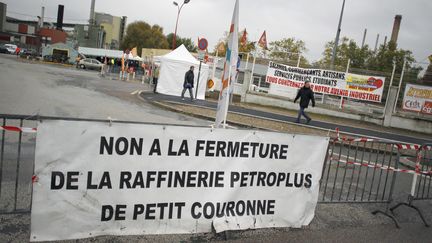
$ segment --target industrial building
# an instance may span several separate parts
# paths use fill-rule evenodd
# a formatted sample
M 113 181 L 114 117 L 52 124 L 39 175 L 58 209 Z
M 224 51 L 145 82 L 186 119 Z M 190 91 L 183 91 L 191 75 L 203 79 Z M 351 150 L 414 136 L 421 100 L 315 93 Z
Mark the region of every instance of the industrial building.
M 126 23 L 127 17 L 125 16 L 121 17 L 113 16 L 109 14 L 95 12 L 95 0 L 92 0 L 90 9 L 89 24 L 83 25 L 75 25 L 74 30 L 74 34 L 72 38 L 77 42 L 78 46 L 81 46 L 93 48 L 114 49 L 119 49 L 121 41 L 122 41 L 125 33 Z
M 68 43 L 74 48 L 81 46 L 94 48 L 115 49 L 119 49 L 120 45 L 125 33 L 127 16 L 119 17 L 104 13 L 99 13 L 95 12 L 95 0 L 91 1 L 90 15 L 88 24 L 83 24 L 63 23 L 64 6 L 59 4 L 57 15 L 57 23 L 44 22 L 45 8 L 41 7 L 41 13 L 37 20 L 32 21 L 13 18 L 7 16 L 7 5 L 0 2 L 0 42 L 5 43 L 14 43 L 21 47 L 39 50 L 44 46 L 59 43 Z

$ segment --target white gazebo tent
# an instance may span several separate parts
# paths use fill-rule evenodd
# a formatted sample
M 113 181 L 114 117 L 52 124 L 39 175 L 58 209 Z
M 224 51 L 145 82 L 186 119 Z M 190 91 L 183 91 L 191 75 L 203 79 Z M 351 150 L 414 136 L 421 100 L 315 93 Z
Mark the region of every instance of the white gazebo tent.
M 163 94 L 175 96 L 180 96 L 183 89 L 183 86 L 185 74 L 190 68 L 190 66 L 194 66 L 195 81 L 194 84 L 193 95 L 195 96 L 197 84 L 199 65 L 199 61 L 186 49 L 184 45 L 182 45 L 166 55 L 155 58 L 161 62 L 159 77 L 156 92 Z M 207 81 L 209 73 L 209 65 L 202 63 L 198 90 L 197 99 L 204 100 L 205 96 Z M 189 92 L 185 92 L 185 97 L 189 98 Z

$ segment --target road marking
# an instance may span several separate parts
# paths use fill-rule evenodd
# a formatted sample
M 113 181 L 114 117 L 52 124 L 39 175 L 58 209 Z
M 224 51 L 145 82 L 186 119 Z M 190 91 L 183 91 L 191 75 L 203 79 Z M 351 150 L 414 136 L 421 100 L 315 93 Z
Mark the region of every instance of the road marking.
M 140 93 L 141 92 L 143 91 L 140 90 L 136 90 L 130 93 L 132 95 L 136 95 Z

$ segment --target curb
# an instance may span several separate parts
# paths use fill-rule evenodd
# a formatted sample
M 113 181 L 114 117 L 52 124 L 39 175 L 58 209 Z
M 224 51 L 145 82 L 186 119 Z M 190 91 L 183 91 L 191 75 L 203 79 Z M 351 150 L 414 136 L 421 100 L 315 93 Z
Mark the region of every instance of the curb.
M 211 117 L 194 113 L 189 112 L 170 106 L 164 102 L 150 100 L 145 98 L 141 96 L 142 91 L 137 94 L 137 95 L 140 100 L 148 102 L 157 107 L 174 112 L 175 112 L 193 117 L 210 121 L 214 121 L 214 117 Z M 294 125 L 298 125 L 318 130 L 327 131 L 327 132 L 330 130 L 299 124 L 295 124 L 290 122 L 286 122 L 268 118 L 256 116 L 235 112 L 229 111 L 229 113 L 242 116 L 265 120 L 271 120 L 269 121 L 284 123 Z M 263 127 L 256 126 L 252 126 L 248 124 L 233 121 L 228 119 L 228 122 L 232 125 L 238 126 L 244 128 L 254 128 L 262 130 L 276 132 L 280 132 L 280 131 Z M 198 105 L 191 104 L 187 106 L 192 106 L 203 109 L 211 110 L 211 108 L 205 107 Z M 182 103 L 176 103 L 180 105 L 185 105 Z M 175 103 L 174 101 L 170 103 Z

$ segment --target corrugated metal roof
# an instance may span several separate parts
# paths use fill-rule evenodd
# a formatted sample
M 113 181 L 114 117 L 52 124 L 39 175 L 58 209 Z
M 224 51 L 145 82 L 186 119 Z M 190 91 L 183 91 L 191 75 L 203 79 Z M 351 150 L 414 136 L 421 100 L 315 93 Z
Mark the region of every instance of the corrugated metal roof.
M 103 57 L 105 56 L 111 58 L 121 58 L 123 54 L 123 51 L 118 50 L 114 50 L 95 48 L 83 47 L 79 47 L 78 50 L 79 53 L 84 55 L 85 56 L 98 56 Z M 129 59 L 141 61 L 142 59 L 139 57 L 138 56 L 131 58 L 131 54 L 129 58 Z

